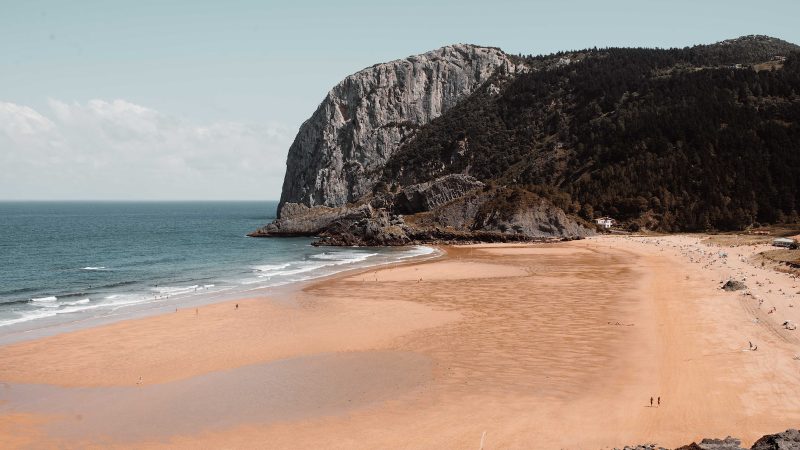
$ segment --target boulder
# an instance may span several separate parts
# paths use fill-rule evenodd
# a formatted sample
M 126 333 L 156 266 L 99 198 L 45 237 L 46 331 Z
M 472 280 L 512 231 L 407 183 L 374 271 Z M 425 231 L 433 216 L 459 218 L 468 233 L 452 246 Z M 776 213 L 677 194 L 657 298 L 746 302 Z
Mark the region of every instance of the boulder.
M 789 429 L 780 433 L 764 436 L 754 443 L 750 450 L 800 450 L 800 432 L 796 429 Z
M 747 286 L 743 282 L 736 280 L 729 280 L 720 288 L 726 291 L 735 291 L 747 289 Z
M 698 445 L 699 448 L 703 450 L 746 450 L 741 447 L 741 440 L 729 436 L 724 439 L 703 439 Z

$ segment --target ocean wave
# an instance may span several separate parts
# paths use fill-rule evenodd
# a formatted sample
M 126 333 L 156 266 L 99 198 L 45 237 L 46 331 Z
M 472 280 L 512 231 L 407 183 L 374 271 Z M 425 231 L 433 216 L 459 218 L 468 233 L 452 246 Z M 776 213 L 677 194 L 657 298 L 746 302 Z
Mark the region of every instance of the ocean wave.
M 408 254 L 397 257 L 400 259 L 406 259 L 419 256 L 423 256 L 432 254 L 437 252 L 436 248 L 425 246 L 416 246 L 409 250 L 408 249 Z
M 282 264 L 278 264 L 260 265 L 251 267 L 253 270 L 259 272 L 271 272 L 271 271 L 283 269 L 290 266 L 293 263 L 284 263 Z
M 195 285 L 181 286 L 165 286 L 155 287 L 150 290 L 160 295 L 172 296 L 190 294 L 195 293 L 199 293 L 209 288 L 214 286 L 213 284 L 207 285 L 203 285 L 193 284 Z
M 85 311 L 104 307 L 107 305 L 96 304 L 98 305 L 78 306 L 69 307 L 56 311 L 56 315 L 70 314 Z
M 5 296 L 17 294 L 23 294 L 23 293 L 35 291 L 36 289 L 28 287 L 22 287 L 20 288 L 4 290 L 0 289 L 0 296 Z
M 260 278 L 270 277 L 268 278 L 277 277 L 295 275 L 308 272 L 319 269 L 328 265 L 329 264 L 299 264 L 299 267 L 295 267 L 287 270 L 277 270 L 259 275 Z M 287 265 L 288 268 L 292 265 Z
M 327 252 L 311 255 L 310 258 L 315 259 L 333 261 L 361 261 L 378 254 L 360 251 L 336 251 L 334 252 Z
M 259 278 L 287 277 L 311 272 L 333 266 L 358 263 L 366 260 L 379 254 L 359 251 L 342 251 L 340 252 L 325 252 L 308 256 L 309 261 L 288 263 L 273 265 L 263 265 L 254 267 L 259 273 Z
M 9 299 L 5 300 L 0 300 L 0 305 L 13 305 L 24 304 L 28 304 L 32 301 L 29 299 Z
M 89 295 L 91 295 L 87 292 L 70 292 L 66 293 L 58 293 L 57 295 L 58 299 L 62 299 L 76 297 L 85 297 Z
M 0 320 L 0 326 L 4 326 L 11 325 L 18 323 L 26 322 L 34 320 L 41 319 L 49 317 L 53 317 L 57 315 L 57 311 L 53 309 L 48 310 L 39 310 L 23 313 L 21 317 L 9 319 Z
M 89 303 L 91 301 L 88 297 L 84 299 L 78 300 L 77 301 L 65 302 L 61 303 L 61 305 L 70 306 L 80 305 Z
M 108 269 L 104 266 L 100 266 L 96 267 L 92 266 L 89 266 L 81 268 L 81 270 L 92 271 L 108 271 L 111 269 Z
M 187 283 L 154 287 L 148 286 L 146 280 L 112 282 L 95 286 L 87 292 L 79 292 L 81 288 L 73 289 L 73 292 L 48 294 L 31 292 L 28 299 L 18 301 L 27 305 L 20 308 L 10 307 L 0 319 L 0 326 L 45 319 L 56 320 L 55 316 L 74 314 L 112 314 L 120 308 L 163 302 L 165 297 L 181 298 L 238 289 L 242 292 L 306 281 L 330 275 L 352 267 L 382 265 L 410 258 L 434 254 L 436 249 L 424 245 L 403 250 L 384 252 L 361 249 L 337 249 L 302 255 L 293 261 L 274 261 L 270 263 L 251 266 L 249 274 L 242 279 L 219 278 L 211 279 L 186 279 Z M 87 266 L 81 270 L 104 270 L 105 266 Z M 210 281 L 225 285 L 217 288 Z M 127 288 L 119 289 L 129 285 L 134 285 Z

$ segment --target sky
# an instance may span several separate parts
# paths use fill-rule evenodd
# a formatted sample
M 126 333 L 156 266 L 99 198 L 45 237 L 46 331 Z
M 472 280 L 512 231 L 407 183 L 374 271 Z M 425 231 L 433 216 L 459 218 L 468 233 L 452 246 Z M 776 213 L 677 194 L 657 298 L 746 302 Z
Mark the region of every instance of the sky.
M 0 200 L 267 200 L 279 198 L 288 149 L 301 123 L 309 117 L 330 88 L 349 74 L 376 63 L 401 58 L 454 43 L 468 43 L 500 47 L 508 53 L 539 54 L 563 50 L 611 46 L 681 47 L 752 34 L 765 34 L 800 44 L 800 1 L 627 0 L 523 1 L 498 0 L 422 1 L 217 1 L 76 1 L 0 0 Z

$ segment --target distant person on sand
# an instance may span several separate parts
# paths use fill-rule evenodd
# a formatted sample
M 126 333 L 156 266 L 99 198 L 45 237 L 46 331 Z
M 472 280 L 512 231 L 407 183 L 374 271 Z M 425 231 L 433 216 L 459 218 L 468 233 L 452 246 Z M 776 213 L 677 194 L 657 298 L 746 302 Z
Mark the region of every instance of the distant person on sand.
M 654 399 L 651 395 L 650 400 L 650 405 L 652 408 Z
M 238 303 L 236 303 L 235 308 L 237 311 L 239 307 Z
M 658 396 L 657 401 L 657 405 L 660 406 L 660 396 Z

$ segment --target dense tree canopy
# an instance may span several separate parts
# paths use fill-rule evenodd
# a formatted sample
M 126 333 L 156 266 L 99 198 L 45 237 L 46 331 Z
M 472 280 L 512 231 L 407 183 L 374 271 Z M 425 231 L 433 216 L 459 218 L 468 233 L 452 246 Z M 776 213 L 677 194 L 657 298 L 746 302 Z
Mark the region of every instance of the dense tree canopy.
M 430 124 L 419 129 L 415 138 L 396 151 L 383 173 L 387 183 L 405 184 L 427 180 L 448 173 L 466 173 L 496 184 L 521 187 L 551 197 L 570 211 L 587 217 L 606 213 L 633 225 L 668 230 L 740 229 L 756 222 L 772 223 L 796 219 L 800 204 L 800 54 L 797 46 L 773 39 L 759 38 L 681 49 L 596 49 L 539 57 L 518 57 L 531 70 L 521 74 L 498 73 L 479 90 Z

